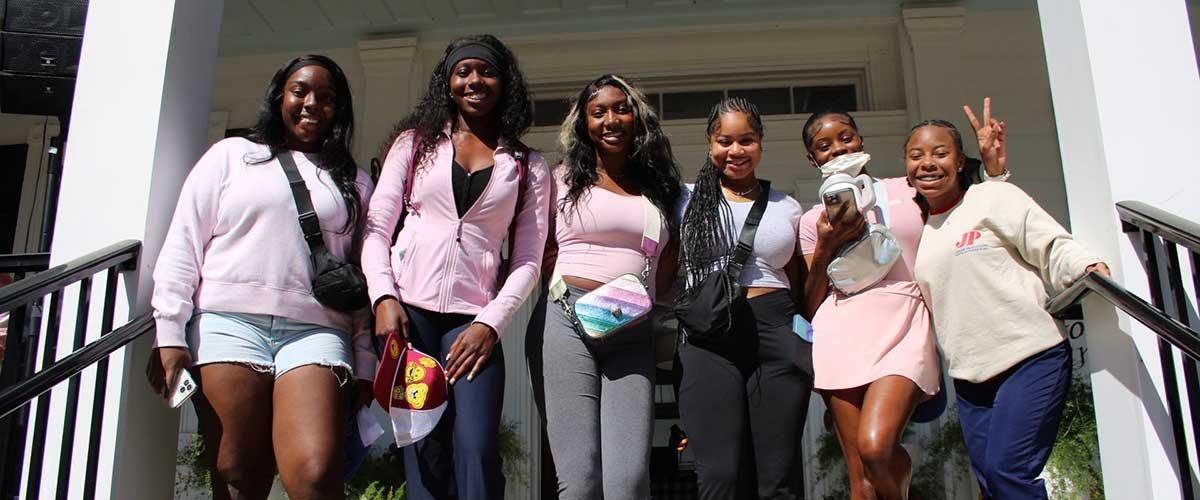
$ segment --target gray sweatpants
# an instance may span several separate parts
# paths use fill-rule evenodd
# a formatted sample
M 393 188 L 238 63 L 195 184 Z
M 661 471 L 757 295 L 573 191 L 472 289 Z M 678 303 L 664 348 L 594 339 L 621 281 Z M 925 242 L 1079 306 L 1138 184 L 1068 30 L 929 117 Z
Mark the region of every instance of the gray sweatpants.
M 615 500 L 648 499 L 650 491 L 649 460 L 653 430 L 653 388 L 655 372 L 651 325 L 649 321 L 639 325 L 626 342 L 596 346 L 586 344 L 575 331 L 559 305 L 548 300 L 544 289 L 527 331 L 526 348 L 535 392 L 546 428 L 561 500 Z M 581 295 L 581 290 L 570 286 L 569 303 Z

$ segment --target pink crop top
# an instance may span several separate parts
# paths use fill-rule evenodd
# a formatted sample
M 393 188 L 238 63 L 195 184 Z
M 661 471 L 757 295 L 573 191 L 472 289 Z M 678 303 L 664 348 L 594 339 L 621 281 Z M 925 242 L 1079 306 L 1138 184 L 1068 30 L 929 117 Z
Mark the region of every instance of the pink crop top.
M 561 178 L 561 167 L 555 170 L 554 197 L 555 237 L 558 244 L 557 269 L 562 276 L 572 276 L 605 283 L 625 273 L 640 274 L 644 266 L 644 255 L 641 248 L 645 211 L 643 197 L 622 195 L 600 188 L 593 187 L 584 191 L 572 209 L 560 210 L 561 202 L 569 190 Z M 665 219 L 660 229 L 658 249 L 665 248 L 669 234 Z M 652 261 L 650 278 L 652 290 L 658 256 Z

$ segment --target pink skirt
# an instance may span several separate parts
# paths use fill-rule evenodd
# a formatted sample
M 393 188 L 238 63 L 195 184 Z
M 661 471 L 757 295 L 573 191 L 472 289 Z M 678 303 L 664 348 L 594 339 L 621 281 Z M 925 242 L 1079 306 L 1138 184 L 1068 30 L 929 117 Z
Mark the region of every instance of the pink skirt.
M 888 375 L 898 375 L 913 380 L 928 397 L 937 393 L 940 383 L 935 339 L 931 319 L 917 284 L 910 281 L 885 281 L 862 293 L 848 297 L 834 293 L 823 302 L 813 319 L 813 349 L 814 387 L 819 390 L 837 390 L 861 387 Z

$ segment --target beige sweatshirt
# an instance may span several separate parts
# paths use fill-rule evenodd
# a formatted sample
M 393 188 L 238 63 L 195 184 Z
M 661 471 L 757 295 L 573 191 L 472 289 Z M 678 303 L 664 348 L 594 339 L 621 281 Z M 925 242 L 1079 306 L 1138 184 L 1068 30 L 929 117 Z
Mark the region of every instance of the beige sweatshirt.
M 1046 312 L 1045 306 L 1050 296 L 1063 290 L 1084 274 L 1086 266 L 1102 261 L 1073 240 L 1072 236 L 1021 189 L 1009 183 L 990 182 L 972 186 L 958 204 L 947 212 L 930 216 L 924 228 L 915 264 L 915 276 L 933 316 L 936 334 L 952 378 L 982 383 L 1029 357 L 1066 340 L 1065 326 Z

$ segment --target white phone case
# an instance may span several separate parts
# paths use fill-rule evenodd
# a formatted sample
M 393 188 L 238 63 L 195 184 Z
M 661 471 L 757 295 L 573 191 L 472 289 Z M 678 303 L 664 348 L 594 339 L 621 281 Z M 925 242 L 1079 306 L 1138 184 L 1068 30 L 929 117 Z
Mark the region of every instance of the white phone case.
M 179 408 L 194 394 L 198 387 L 188 370 L 185 369 L 180 371 L 172 387 L 169 399 L 169 404 L 171 408 Z

